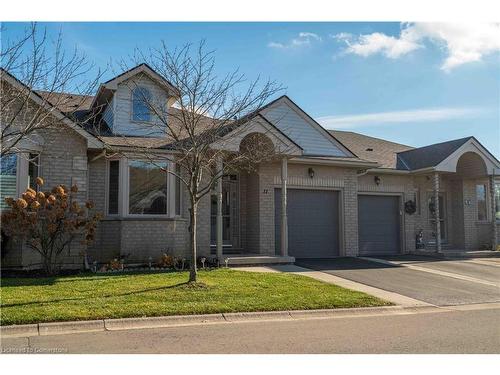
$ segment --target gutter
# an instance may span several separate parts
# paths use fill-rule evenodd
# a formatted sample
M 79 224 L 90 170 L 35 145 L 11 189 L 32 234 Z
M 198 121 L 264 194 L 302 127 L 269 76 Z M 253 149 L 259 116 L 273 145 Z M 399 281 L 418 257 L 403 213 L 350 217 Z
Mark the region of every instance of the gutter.
M 289 163 L 300 164 L 308 164 L 325 165 L 340 166 L 353 167 L 370 168 L 377 167 L 379 164 L 373 162 L 363 161 L 336 160 L 320 159 L 315 159 L 299 157 L 296 157 L 289 159 Z

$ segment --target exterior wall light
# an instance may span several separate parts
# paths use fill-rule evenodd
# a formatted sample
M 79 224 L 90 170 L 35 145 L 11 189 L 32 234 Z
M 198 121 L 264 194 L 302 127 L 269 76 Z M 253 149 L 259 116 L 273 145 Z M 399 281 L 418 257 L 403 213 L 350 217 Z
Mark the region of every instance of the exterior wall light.
M 308 170 L 308 174 L 311 179 L 314 178 L 315 172 L 313 168 L 311 166 Z
M 375 176 L 374 179 L 374 181 L 376 185 L 380 185 L 381 180 L 379 176 Z

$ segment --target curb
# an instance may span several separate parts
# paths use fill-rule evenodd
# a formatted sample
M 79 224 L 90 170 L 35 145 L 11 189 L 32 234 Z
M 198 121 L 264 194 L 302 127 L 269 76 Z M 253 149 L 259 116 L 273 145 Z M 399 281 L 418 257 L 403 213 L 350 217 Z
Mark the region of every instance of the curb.
M 37 336 L 39 335 L 38 328 L 38 324 L 28 324 L 24 325 L 18 325 L 0 326 L 0 337 L 24 337 Z
M 279 311 L 225 313 L 215 314 L 185 315 L 153 317 L 110 319 L 83 321 L 60 322 L 19 325 L 0 326 L 0 334 L 1 338 L 14 337 L 28 337 L 104 331 L 113 331 L 133 329 L 161 328 L 179 326 L 260 321 L 310 319 L 340 317 L 358 317 L 374 315 L 380 315 L 385 313 L 400 314 L 409 314 L 423 312 L 444 312 L 449 310 L 431 305 L 410 307 L 402 306 L 391 306 L 356 308 Z
M 86 332 L 101 331 L 105 328 L 103 320 L 93 320 L 89 321 L 76 321 L 64 322 L 42 323 L 38 323 L 38 335 L 42 336 L 49 335 L 68 334 L 73 333 Z M 3 330 L 2 333 L 3 336 Z
M 105 319 L 103 320 L 105 330 L 118 330 L 133 329 L 156 328 L 175 326 L 201 324 L 225 322 L 223 314 L 205 314 L 203 315 L 186 315 L 154 317 L 133 318 L 113 319 Z

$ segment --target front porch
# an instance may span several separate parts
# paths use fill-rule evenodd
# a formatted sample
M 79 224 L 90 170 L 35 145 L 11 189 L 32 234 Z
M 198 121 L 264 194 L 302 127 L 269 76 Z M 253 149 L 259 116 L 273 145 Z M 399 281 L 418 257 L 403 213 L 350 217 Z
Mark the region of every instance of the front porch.
M 419 202 L 418 218 L 415 223 L 415 229 L 417 233 L 421 232 L 424 248 L 417 248 L 415 252 L 428 254 L 433 252 L 452 257 L 488 256 L 497 249 L 499 225 L 496 216 L 495 193 L 495 176 L 498 172 L 497 161 L 488 154 L 475 140 L 471 140 L 435 166 L 415 173 L 416 198 Z

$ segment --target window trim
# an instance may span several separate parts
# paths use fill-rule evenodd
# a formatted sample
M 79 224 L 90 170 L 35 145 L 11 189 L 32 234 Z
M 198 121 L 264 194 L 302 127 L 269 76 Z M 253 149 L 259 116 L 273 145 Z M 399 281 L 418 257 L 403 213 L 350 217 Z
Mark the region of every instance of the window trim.
M 139 85 L 131 89 L 131 106 L 130 117 L 130 121 L 134 123 L 141 123 L 150 124 L 154 122 L 153 119 L 153 114 L 150 108 L 148 106 L 149 116 L 149 120 L 139 120 L 135 119 L 134 106 L 135 102 L 134 95 L 135 90 L 139 89 L 147 91 L 149 95 L 151 101 L 152 95 L 152 94 L 151 90 L 147 87 L 142 85 Z
M 183 200 L 183 192 L 184 192 L 182 180 L 181 182 L 176 176 L 172 175 L 174 183 L 173 202 L 173 217 L 178 218 L 182 218 L 183 216 L 183 211 L 184 207 Z M 174 173 L 179 174 L 181 173 L 181 170 L 179 164 L 173 162 L 172 166 Z M 177 194 L 179 190 L 179 213 L 177 213 Z
M 123 175 L 124 179 L 123 191 L 123 216 L 130 218 L 167 218 L 171 217 L 171 198 L 172 194 L 171 183 L 171 174 L 167 172 L 167 206 L 165 214 L 133 214 L 129 213 L 129 195 L 130 189 L 129 166 L 129 161 L 143 161 L 147 162 L 147 160 L 143 158 L 137 157 L 132 158 L 128 158 L 123 162 L 123 166 L 122 170 L 124 171 Z M 171 162 L 166 161 L 168 171 L 171 167 Z M 166 162 L 163 160 L 156 160 L 159 162 Z
M 28 153 L 27 154 L 27 171 L 26 169 L 27 175 L 27 183 L 28 183 L 27 187 L 29 187 L 30 180 L 29 177 L 29 168 L 31 159 L 30 155 L 37 155 L 38 160 L 37 173 L 37 177 L 41 177 L 41 153 L 37 151 L 33 151 Z M 35 190 L 38 192 L 41 189 L 37 185 Z M 19 194 L 21 193 L 20 191 Z
M 41 176 L 42 169 L 41 168 L 41 152 L 38 150 L 31 150 L 27 151 L 7 153 L 16 155 L 16 185 L 15 198 L 19 198 L 23 192 L 30 187 L 29 182 L 29 174 L 30 154 L 37 154 L 39 162 L 37 170 L 38 176 Z

